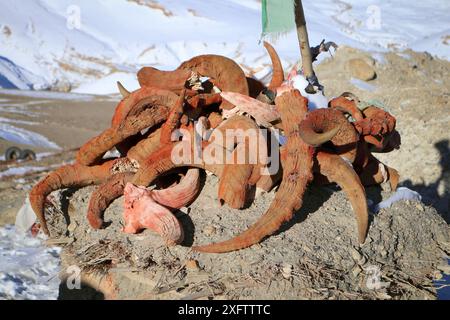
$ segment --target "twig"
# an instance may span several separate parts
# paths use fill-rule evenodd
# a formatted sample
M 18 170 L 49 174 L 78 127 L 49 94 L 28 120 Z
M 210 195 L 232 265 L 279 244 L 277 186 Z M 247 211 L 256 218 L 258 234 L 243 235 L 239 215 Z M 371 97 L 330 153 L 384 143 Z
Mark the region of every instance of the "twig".
M 209 289 L 205 289 L 197 293 L 194 293 L 181 298 L 180 300 L 195 300 L 200 299 L 206 297 L 210 297 L 212 293 L 212 295 L 213 297 L 219 295 L 223 293 L 223 289 L 217 288 L 213 289 L 211 288 L 207 288 Z

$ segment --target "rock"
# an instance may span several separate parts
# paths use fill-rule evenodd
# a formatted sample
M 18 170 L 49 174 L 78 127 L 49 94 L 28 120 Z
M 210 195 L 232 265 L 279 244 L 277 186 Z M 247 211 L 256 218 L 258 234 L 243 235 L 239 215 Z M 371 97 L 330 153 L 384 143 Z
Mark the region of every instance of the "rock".
M 438 268 L 437 269 L 441 271 L 445 274 L 450 275 L 450 265 L 440 265 L 436 267 Z
M 362 256 L 355 248 L 351 248 L 350 251 L 350 253 L 352 257 L 355 262 L 359 262 L 362 258 Z
M 363 266 L 365 265 L 367 261 L 366 257 L 362 256 L 360 260 L 358 260 L 358 264 L 359 266 Z
M 190 211 L 190 208 L 186 207 L 183 207 L 179 209 L 179 212 L 183 213 L 185 215 L 189 215 Z
M 76 229 L 78 226 L 77 222 L 76 221 L 72 221 L 74 222 L 71 222 L 67 228 L 67 229 L 71 235 L 72 234 L 73 234 Z
M 356 278 L 362 271 L 362 268 L 360 266 L 356 265 L 352 270 L 351 273 L 352 277 Z
M 209 276 L 206 272 L 202 271 L 198 271 L 200 272 L 194 272 L 188 273 L 188 274 L 185 279 L 185 282 L 191 284 L 199 283 L 204 282 L 208 282 L 210 277 Z
M 256 188 L 255 198 L 257 199 L 258 198 L 262 197 L 266 192 L 266 191 L 260 188 Z
M 11 182 L 7 181 L 0 181 L 0 189 L 6 189 L 11 187 Z
M 376 78 L 376 73 L 373 67 L 368 64 L 367 62 L 362 59 L 356 58 L 358 59 L 352 59 L 348 61 L 348 67 L 350 72 L 353 77 L 364 81 L 368 81 L 372 80 Z
M 433 275 L 433 279 L 437 281 L 442 279 L 443 277 L 442 273 L 441 272 L 436 270 L 432 275 Z
M 382 183 L 381 186 L 382 190 L 386 192 L 392 192 L 391 184 L 388 182 L 384 182 L 386 183 Z
M 62 92 L 66 93 L 71 92 L 72 88 L 72 86 L 68 81 L 64 80 L 58 80 L 50 87 L 51 91 Z
M 206 236 L 210 236 L 216 233 L 217 231 L 215 227 L 211 225 L 210 226 L 206 226 L 203 231 L 203 232 Z
M 236 274 L 242 273 L 242 267 L 238 265 L 236 265 L 232 267 L 231 270 L 233 273 L 238 273 Z
M 293 276 L 292 275 L 294 269 L 293 265 L 285 263 L 283 263 L 281 271 L 283 278 L 288 279 L 289 279 Z
M 309 253 L 313 252 L 307 245 L 303 245 L 302 248 L 305 252 Z
M 422 203 L 419 202 L 415 204 L 415 206 L 418 210 L 423 212 L 425 210 L 422 204 Z
M 187 260 L 185 264 L 187 270 L 194 271 L 199 271 L 200 269 L 198 262 L 198 261 L 191 259 L 192 260 Z
M 1 30 L 1 31 L 6 37 L 10 37 L 12 33 L 11 29 L 8 26 L 4 25 Z
M 367 64 L 371 66 L 375 66 L 376 64 L 376 60 L 373 58 L 369 56 L 365 56 L 361 58 L 363 59 L 361 60 L 364 60 Z

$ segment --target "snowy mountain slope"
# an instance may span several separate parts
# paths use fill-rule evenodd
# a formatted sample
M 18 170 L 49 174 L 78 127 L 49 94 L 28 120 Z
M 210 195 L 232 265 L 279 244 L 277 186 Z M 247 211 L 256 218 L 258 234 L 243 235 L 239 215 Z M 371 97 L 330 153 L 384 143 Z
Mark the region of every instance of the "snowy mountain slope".
M 38 85 L 44 83 L 41 77 L 36 76 L 24 69 L 18 66 L 10 60 L 4 57 L 0 56 L 0 87 L 7 89 L 37 89 L 42 88 Z
M 240 63 L 247 72 L 264 76 L 268 71 L 269 59 L 259 42 L 261 30 L 261 5 L 259 0 L 209 0 L 75 0 L 0 0 L 0 55 L 10 60 L 15 66 L 0 64 L 0 86 L 21 88 L 66 87 L 69 82 L 76 92 L 103 94 L 116 92 L 115 81 L 122 80 L 132 89 L 137 87 L 135 73 L 141 66 L 152 65 L 162 69 L 176 68 L 181 62 L 195 55 L 207 53 L 214 53 L 228 56 Z M 449 41 L 450 29 L 450 2 L 446 0 L 433 0 L 424 2 L 367 0 L 325 0 L 319 1 L 305 0 L 304 4 L 312 44 L 317 44 L 324 38 L 343 44 L 377 51 L 410 48 L 426 51 L 450 59 Z M 295 62 L 299 55 L 295 33 L 290 33 L 275 44 L 286 66 Z M 16 70 L 20 70 L 27 77 L 19 76 Z

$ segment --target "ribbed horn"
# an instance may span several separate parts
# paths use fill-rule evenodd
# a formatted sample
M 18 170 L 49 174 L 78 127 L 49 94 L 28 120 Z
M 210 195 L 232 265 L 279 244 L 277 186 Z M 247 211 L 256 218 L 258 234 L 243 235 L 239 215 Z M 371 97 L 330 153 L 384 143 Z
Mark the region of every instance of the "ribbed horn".
M 299 128 L 299 132 L 300 136 L 304 142 L 312 146 L 316 147 L 321 145 L 333 139 L 333 137 L 340 131 L 340 126 L 335 127 L 323 133 L 319 133 L 314 130 L 314 125 L 311 119 L 305 119 L 300 123 Z
M 273 72 L 272 79 L 269 85 L 269 89 L 273 90 L 281 86 L 285 79 L 284 77 L 284 73 L 281 61 L 275 49 L 269 43 L 265 42 L 264 42 L 264 46 L 268 52 L 272 62 L 273 68 Z
M 338 155 L 328 154 L 324 152 L 318 152 L 316 157 L 320 168 L 320 173 L 326 176 L 329 180 L 338 184 L 346 194 L 352 206 L 357 223 L 358 237 L 359 242 L 363 244 L 367 236 L 368 228 L 368 210 L 365 190 L 358 176 L 350 164 L 349 164 Z

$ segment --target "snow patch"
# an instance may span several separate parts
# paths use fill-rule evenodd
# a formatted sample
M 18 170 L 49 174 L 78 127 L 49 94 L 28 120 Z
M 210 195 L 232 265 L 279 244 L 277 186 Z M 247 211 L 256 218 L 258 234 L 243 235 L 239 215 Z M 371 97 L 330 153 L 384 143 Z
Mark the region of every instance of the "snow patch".
M 351 84 L 359 89 L 367 91 L 372 92 L 376 90 L 376 86 L 370 84 L 366 82 L 359 79 L 353 78 L 351 78 L 350 82 Z
M 0 88 L 13 89 L 19 89 L 26 90 L 35 89 L 39 90 L 45 87 L 44 81 L 40 78 L 35 76 L 31 73 L 13 63 L 12 61 L 7 58 L 0 56 Z
M 17 233 L 14 226 L 7 226 L 0 229 L 0 299 L 17 300 L 57 300 L 60 281 L 58 276 L 60 269 L 59 248 L 48 248 L 43 244 L 42 239 L 33 238 L 28 234 L 23 234 Z
M 399 187 L 395 193 L 389 198 L 373 206 L 372 207 L 372 211 L 376 213 L 383 209 L 391 207 L 393 204 L 399 201 L 411 200 L 418 201 L 420 202 L 422 199 L 421 195 L 417 192 L 405 187 Z
M 3 178 L 11 176 L 28 174 L 29 173 L 37 172 L 50 169 L 48 168 L 50 167 L 27 166 L 23 166 L 25 167 L 18 167 L 10 168 L 4 171 L 0 172 L 0 178 Z
M 382 65 L 386 63 L 386 58 L 384 54 L 382 53 L 377 52 L 372 54 L 372 58 L 379 64 Z
M 0 94 L 27 97 L 42 99 L 61 100 L 92 101 L 95 97 L 91 95 L 86 94 L 66 93 L 61 92 L 43 91 L 20 90 L 0 89 Z M 41 102 L 35 102 L 38 103 L 43 103 Z
M 28 145 L 37 146 L 54 149 L 61 149 L 57 144 L 49 140 L 44 136 L 40 134 L 21 128 L 12 125 L 7 123 L 0 122 L 0 138 L 9 141 L 16 143 Z
M 308 98 L 308 108 L 310 111 L 314 110 L 328 107 L 328 100 L 321 91 L 318 91 L 314 94 L 310 94 L 305 91 L 309 84 L 305 77 L 301 75 L 297 75 L 292 78 L 292 83 L 293 87 L 299 90 L 302 96 Z
M 72 91 L 75 93 L 85 93 L 90 94 L 97 95 L 118 94 L 117 81 L 120 81 L 124 87 L 131 92 L 136 90 L 140 88 L 137 78 L 135 73 L 131 73 L 117 72 L 100 79 L 91 82 L 80 86 Z

